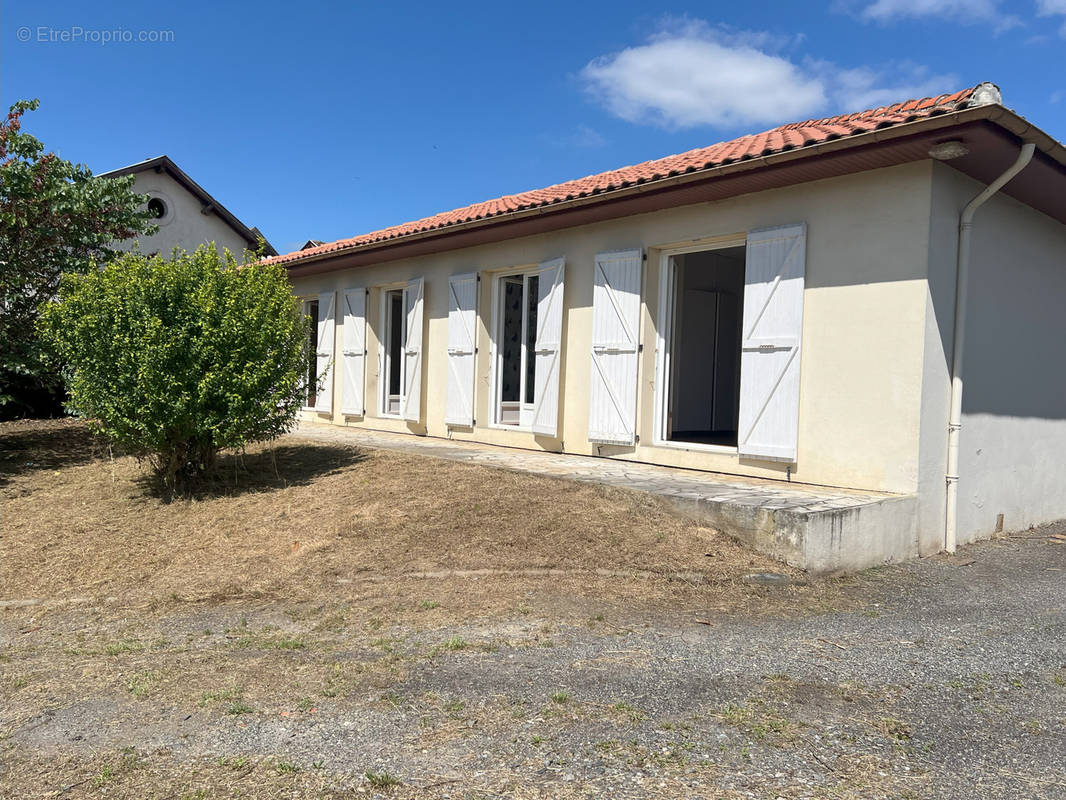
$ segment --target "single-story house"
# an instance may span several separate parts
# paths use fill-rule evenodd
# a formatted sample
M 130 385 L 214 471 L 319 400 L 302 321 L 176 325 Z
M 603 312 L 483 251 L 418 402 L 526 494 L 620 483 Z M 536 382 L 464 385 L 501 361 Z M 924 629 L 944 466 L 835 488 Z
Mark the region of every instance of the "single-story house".
M 1066 220 L 1066 148 L 1003 105 L 998 87 L 985 83 L 970 89 L 841 116 L 792 124 L 693 151 L 498 199 L 270 259 L 284 265 L 316 326 L 313 370 L 326 378 L 307 398 L 306 419 L 346 426 L 577 454 L 882 494 L 885 502 L 804 522 L 802 535 L 768 512 L 753 545 L 815 571 L 858 567 L 953 549 L 955 545 L 1066 517 Z
M 169 255 L 176 247 L 191 252 L 201 245 L 214 242 L 219 249 L 227 249 L 242 261 L 245 251 L 276 255 L 276 251 L 257 228 L 247 226 L 165 155 L 153 158 L 103 173 L 101 177 L 134 176 L 134 192 L 148 196 L 147 209 L 151 212 L 157 231 L 151 235 L 116 243 L 116 249 L 129 250 L 136 247 L 143 253 Z

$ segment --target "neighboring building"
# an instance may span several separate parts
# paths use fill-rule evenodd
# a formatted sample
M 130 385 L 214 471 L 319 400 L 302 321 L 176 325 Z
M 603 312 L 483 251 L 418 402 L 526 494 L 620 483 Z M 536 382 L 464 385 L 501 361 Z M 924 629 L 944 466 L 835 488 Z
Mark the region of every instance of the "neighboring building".
M 194 181 L 167 156 L 164 155 L 105 173 L 101 177 L 135 176 L 134 192 L 149 195 L 148 208 L 153 214 L 158 231 L 153 235 L 121 243 L 119 249 L 129 250 L 137 245 L 142 253 L 168 255 L 177 247 L 191 252 L 204 243 L 215 242 L 218 247 L 228 249 L 241 261 L 245 250 L 256 251 L 262 239 L 267 256 L 277 254 L 257 228 L 246 226 Z
M 324 390 L 310 396 L 304 418 L 344 425 L 603 457 L 880 493 L 859 507 L 786 508 L 720 500 L 699 508 L 719 527 L 789 562 L 817 570 L 860 567 L 927 553 L 1066 516 L 1066 313 L 1066 149 L 1003 105 L 997 87 L 984 84 L 952 94 L 803 123 L 535 191 L 500 198 L 411 223 L 270 259 L 285 266 L 317 325 L 317 370 L 328 371 Z M 948 454 L 960 213 L 969 200 L 1032 148 L 1032 161 L 977 212 L 966 274 L 961 445 L 956 475 Z M 957 526 L 951 527 L 951 487 L 957 490 Z
M 301 250 L 306 250 L 323 245 L 325 242 L 321 240 L 309 239 L 298 249 Z

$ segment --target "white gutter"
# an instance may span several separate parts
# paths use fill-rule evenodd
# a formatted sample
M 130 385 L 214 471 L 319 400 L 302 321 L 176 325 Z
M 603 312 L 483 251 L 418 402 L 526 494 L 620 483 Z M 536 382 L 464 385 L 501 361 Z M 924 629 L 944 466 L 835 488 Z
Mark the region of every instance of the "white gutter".
M 957 255 L 951 393 L 948 427 L 945 528 L 944 545 L 948 554 L 956 551 L 957 527 L 959 444 L 961 429 L 963 385 L 963 356 L 964 352 L 971 234 L 974 216 L 979 207 L 995 194 L 1030 163 L 1035 149 L 1035 143 L 1024 143 L 1014 164 L 968 203 L 960 216 Z

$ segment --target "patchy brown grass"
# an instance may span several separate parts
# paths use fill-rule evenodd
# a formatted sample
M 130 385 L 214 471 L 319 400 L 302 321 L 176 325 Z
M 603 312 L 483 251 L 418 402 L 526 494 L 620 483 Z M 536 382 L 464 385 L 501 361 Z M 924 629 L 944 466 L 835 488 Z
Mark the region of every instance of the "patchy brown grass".
M 556 651 L 559 665 L 579 666 L 567 644 L 587 635 L 618 642 L 589 669 L 640 669 L 645 657 L 626 644 L 630 635 L 676 614 L 705 619 L 716 609 L 802 613 L 842 603 L 840 589 L 826 584 L 770 589 L 740 583 L 745 572 L 784 568 L 674 513 L 649 495 L 428 458 L 290 438 L 223 459 L 219 477 L 192 497 L 169 502 L 152 493 L 143 466 L 94 440 L 82 424 L 68 420 L 0 425 L 0 600 L 37 599 L 31 606 L 0 609 L 0 630 L 7 644 L 0 654 L 0 789 L 17 786 L 18 797 L 322 798 L 483 796 L 581 798 L 599 796 L 597 787 L 543 772 L 544 755 L 532 743 L 518 754 L 522 762 L 472 774 L 454 759 L 473 737 L 528 742 L 530 723 L 552 735 L 574 725 L 606 726 L 611 739 L 626 740 L 645 713 L 543 698 L 543 704 L 517 704 L 501 689 L 514 661 Z M 357 746 L 352 756 L 328 764 L 298 747 L 297 732 L 346 729 L 352 720 L 376 726 L 399 755 L 401 786 L 376 788 L 363 772 L 376 764 L 373 748 Z M 646 797 L 687 796 L 696 766 L 701 780 L 714 782 L 722 766 L 689 764 L 644 747 L 618 755 L 627 764 L 652 764 L 659 773 Z M 498 688 L 470 683 L 456 661 L 501 675 Z M 440 672 L 441 695 L 408 686 L 410 680 Z
M 90 599 L 118 598 L 126 605 L 233 599 L 283 599 L 288 602 L 334 602 L 340 599 L 387 600 L 429 597 L 456 610 L 477 613 L 514 605 L 530 587 L 556 586 L 561 596 L 592 596 L 629 602 L 663 600 L 696 590 L 704 602 L 727 586 L 734 604 L 760 595 L 735 581 L 746 572 L 782 568 L 709 529 L 680 518 L 650 495 L 429 458 L 289 438 L 224 459 L 218 480 L 194 497 L 168 502 L 151 493 L 143 466 L 129 457 L 113 456 L 76 421 L 0 424 L 0 495 L 5 532 L 0 542 L 0 582 L 3 598 Z M 453 570 L 490 570 L 479 579 L 416 576 Z M 698 587 L 675 573 L 697 573 Z M 559 570 L 557 574 L 537 575 L 536 570 Z

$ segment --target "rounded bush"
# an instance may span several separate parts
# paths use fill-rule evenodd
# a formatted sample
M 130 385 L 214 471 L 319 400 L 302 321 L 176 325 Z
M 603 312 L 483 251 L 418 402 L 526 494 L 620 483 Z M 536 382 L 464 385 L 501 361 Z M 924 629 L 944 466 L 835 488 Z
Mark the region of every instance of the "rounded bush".
M 57 300 L 44 305 L 40 325 L 43 336 L 53 347 L 65 367 L 72 408 L 123 449 L 149 460 L 163 485 L 172 490 L 213 469 L 219 451 L 277 437 L 293 427 L 305 389 L 309 327 L 282 267 L 258 263 L 241 266 L 228 251 L 221 255 L 212 244 L 189 254 L 176 251 L 171 259 L 134 253 L 123 255 L 100 270 L 63 276 Z

